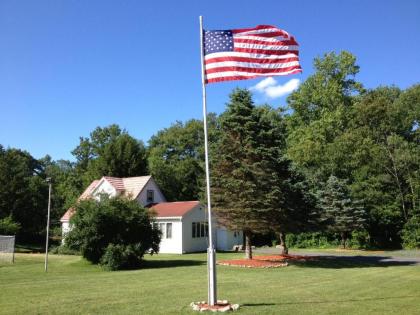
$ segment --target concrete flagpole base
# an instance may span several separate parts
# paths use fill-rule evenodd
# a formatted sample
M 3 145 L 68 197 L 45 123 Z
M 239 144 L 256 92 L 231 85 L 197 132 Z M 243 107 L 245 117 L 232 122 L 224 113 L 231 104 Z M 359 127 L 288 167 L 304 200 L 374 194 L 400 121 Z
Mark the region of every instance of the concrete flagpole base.
M 215 305 L 211 305 L 205 301 L 197 302 L 192 302 L 190 305 L 194 311 L 198 311 L 202 312 L 205 311 L 220 312 L 235 311 L 239 309 L 239 304 L 232 304 L 230 303 L 226 300 L 217 300 L 217 304 L 216 302 Z

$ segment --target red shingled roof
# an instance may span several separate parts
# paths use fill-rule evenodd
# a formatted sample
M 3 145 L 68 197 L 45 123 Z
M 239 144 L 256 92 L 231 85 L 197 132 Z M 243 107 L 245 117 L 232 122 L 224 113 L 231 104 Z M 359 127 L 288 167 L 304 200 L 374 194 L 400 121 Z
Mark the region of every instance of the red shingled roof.
M 83 200 L 89 198 L 92 192 L 97 186 L 97 184 L 101 181 L 99 180 L 94 180 L 85 190 L 78 199 L 79 200 Z
M 100 180 L 94 180 L 85 190 L 80 196 L 79 195 L 78 201 L 82 200 L 87 199 L 89 198 L 92 192 L 96 187 Z M 61 218 L 60 220 L 61 222 L 65 221 L 69 221 L 70 219 L 73 215 L 75 211 L 76 210 L 72 207 L 70 207 Z
M 76 210 L 72 207 L 70 208 L 69 208 L 61 218 L 60 220 L 61 222 L 65 221 L 69 221 L 70 219 L 73 215 L 75 211 Z
M 125 189 L 124 183 L 122 178 L 113 177 L 105 176 L 103 177 L 118 191 L 124 191 Z
M 183 201 L 179 202 L 165 202 L 152 205 L 151 207 L 155 212 L 157 217 L 181 217 L 183 216 L 194 208 L 198 205 L 199 205 L 199 201 Z
M 109 183 L 120 193 L 127 196 L 134 200 L 138 196 L 149 180 L 150 180 L 151 176 L 144 176 L 125 178 L 121 178 L 105 176 L 103 178 Z M 94 180 L 86 189 L 78 199 L 78 201 L 90 198 L 95 189 L 97 188 L 102 179 L 98 180 Z M 61 218 L 60 221 L 63 222 L 69 221 L 75 210 L 74 208 L 69 208 L 66 212 Z

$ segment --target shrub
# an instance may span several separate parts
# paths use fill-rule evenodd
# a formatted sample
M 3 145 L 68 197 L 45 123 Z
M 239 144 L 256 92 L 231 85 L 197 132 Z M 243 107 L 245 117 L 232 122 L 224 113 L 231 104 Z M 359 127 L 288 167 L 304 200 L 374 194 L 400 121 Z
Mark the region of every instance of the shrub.
M 14 235 L 18 232 L 20 228 L 20 224 L 13 221 L 12 217 L 10 216 L 8 216 L 0 220 L 0 234 L 7 235 Z
M 101 198 L 100 202 L 93 200 L 86 200 L 79 202 L 76 206 L 76 214 L 72 217 L 71 222 L 73 227 L 66 237 L 65 243 L 70 249 L 79 250 L 84 257 L 91 262 L 96 264 L 100 263 L 112 270 L 135 267 L 140 265 L 143 256 L 145 252 L 150 250 L 152 254 L 159 251 L 160 233 L 157 227 L 154 227 L 150 213 L 134 200 L 129 200 L 122 197 L 116 198 Z
M 140 266 L 143 254 L 140 244 L 134 245 L 119 245 L 109 244 L 105 251 L 105 252 L 101 259 L 100 263 L 104 268 L 109 270 L 126 269 L 132 269 Z
M 286 242 L 289 247 L 302 248 L 323 248 L 334 247 L 339 245 L 339 240 L 333 235 L 325 234 L 317 232 L 313 233 L 288 234 L 286 234 Z
M 63 245 L 52 247 L 49 251 L 49 253 L 53 254 L 64 255 L 80 255 L 80 252 L 76 250 L 69 248 L 67 245 L 63 244 Z
M 418 215 L 413 215 L 404 226 L 402 233 L 403 247 L 409 249 L 419 249 L 420 247 L 420 216 Z
M 371 248 L 370 236 L 368 232 L 365 230 L 361 230 L 359 231 L 353 231 L 351 235 L 351 237 L 348 242 L 348 246 L 351 248 L 360 249 L 366 249 Z

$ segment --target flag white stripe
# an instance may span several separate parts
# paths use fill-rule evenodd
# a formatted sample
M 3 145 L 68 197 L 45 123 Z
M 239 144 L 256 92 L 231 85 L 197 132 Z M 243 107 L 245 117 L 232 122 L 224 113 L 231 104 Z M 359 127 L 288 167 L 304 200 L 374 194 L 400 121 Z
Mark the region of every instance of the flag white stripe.
M 261 54 L 257 53 L 235 52 L 230 51 L 228 52 L 220 52 L 208 54 L 204 57 L 206 61 L 214 58 L 229 57 L 244 57 L 248 58 L 265 59 L 285 59 L 299 56 L 295 53 L 290 53 L 282 55 Z
M 286 46 L 278 46 L 268 45 L 258 44 L 240 43 L 235 43 L 234 46 L 240 48 L 260 49 L 269 50 L 298 50 L 298 46 L 294 45 Z
M 245 35 L 260 34 L 264 33 L 277 32 L 282 32 L 286 34 L 284 35 L 290 35 L 286 32 L 276 28 L 267 28 L 265 29 L 251 30 L 243 32 L 237 33 L 234 34 L 236 35 L 240 35 L 238 34 Z M 289 37 L 291 36 L 287 36 Z
M 261 76 L 282 75 L 286 75 L 296 71 L 298 69 L 293 69 L 293 70 L 281 72 L 263 73 L 254 73 L 239 71 L 230 71 L 207 74 L 205 79 L 209 80 L 222 77 L 232 77 L 239 76 L 248 77 Z
M 217 62 L 206 65 L 206 69 L 213 69 L 221 67 L 238 67 L 255 68 L 274 69 L 285 68 L 293 66 L 298 66 L 300 62 L 296 61 L 283 63 L 265 64 L 246 62 L 225 61 L 223 62 Z
M 248 36 L 239 34 L 235 34 L 234 33 L 233 38 L 252 40 L 257 40 L 266 42 L 270 43 L 271 42 L 277 42 L 281 41 L 290 40 L 290 38 L 280 36 L 274 37 L 266 37 L 252 36 Z

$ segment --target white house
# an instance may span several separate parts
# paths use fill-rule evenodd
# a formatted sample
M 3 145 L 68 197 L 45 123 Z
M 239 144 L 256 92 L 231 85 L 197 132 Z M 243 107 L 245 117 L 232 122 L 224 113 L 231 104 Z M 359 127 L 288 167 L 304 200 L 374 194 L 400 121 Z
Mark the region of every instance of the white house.
M 101 194 L 106 194 L 112 197 L 120 195 L 136 200 L 143 206 L 150 207 L 155 214 L 155 220 L 162 232 L 162 236 L 160 246 L 160 253 L 176 253 L 180 254 L 190 252 L 203 251 L 207 249 L 208 245 L 208 226 L 205 206 L 196 201 L 167 202 L 164 196 L 156 183 L 151 176 L 142 176 L 140 177 L 121 178 L 109 177 L 104 177 L 91 183 L 78 199 L 80 200 L 90 198 L 99 199 Z M 243 241 L 243 237 L 242 232 L 229 231 L 223 227 L 218 226 L 214 220 L 214 235 L 215 245 L 217 250 L 228 250 L 232 249 L 234 245 L 241 245 Z M 70 207 L 61 219 L 63 237 L 71 229 L 70 222 L 70 218 L 74 213 L 74 209 Z

